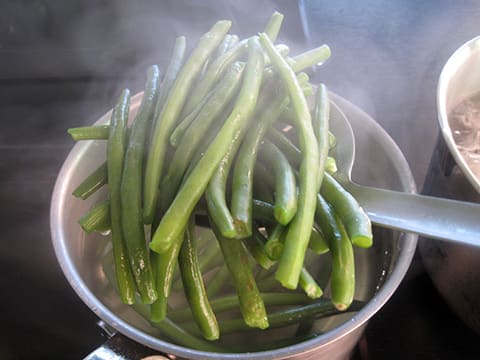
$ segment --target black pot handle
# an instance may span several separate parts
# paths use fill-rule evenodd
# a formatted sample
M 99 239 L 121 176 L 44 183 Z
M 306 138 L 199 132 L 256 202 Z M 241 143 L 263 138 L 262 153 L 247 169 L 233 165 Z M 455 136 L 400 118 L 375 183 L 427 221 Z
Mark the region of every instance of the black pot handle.
M 119 333 L 115 333 L 101 346 L 85 357 L 84 360 L 141 360 L 139 359 L 148 360 L 171 360 L 171 358 L 165 355 L 161 354 L 154 350 L 146 347 L 138 343 Z

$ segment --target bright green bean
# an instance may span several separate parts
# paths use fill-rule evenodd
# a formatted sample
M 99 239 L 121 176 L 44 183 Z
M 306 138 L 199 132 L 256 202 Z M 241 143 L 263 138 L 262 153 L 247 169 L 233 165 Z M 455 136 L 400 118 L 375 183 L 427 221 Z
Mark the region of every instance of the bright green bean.
M 285 243 L 285 247 L 279 262 L 275 276 L 284 287 L 293 289 L 297 287 L 304 259 L 310 236 L 315 210 L 315 202 L 317 177 L 314 171 L 318 165 L 318 146 L 312 126 L 310 111 L 294 72 L 275 49 L 266 34 L 260 34 L 260 41 L 267 52 L 280 76 L 284 81 L 291 99 L 292 104 L 296 112 L 295 122 L 297 126 L 301 150 L 303 156 L 299 172 L 298 201 L 298 209 L 296 215 L 289 225 Z
M 313 277 L 305 267 L 303 267 L 300 274 L 299 280 L 299 284 L 300 286 L 304 291 L 307 296 L 313 299 L 316 299 L 322 296 L 323 292 L 323 291 L 317 283 Z
M 98 167 L 77 186 L 72 193 L 75 197 L 80 198 L 84 200 L 86 199 L 107 183 L 107 175 L 108 177 L 107 168 L 107 162 L 105 162 Z
M 266 26 L 265 27 L 264 31 L 271 40 L 273 42 L 275 42 L 278 36 L 284 17 L 284 15 L 277 11 L 275 11 L 271 16 Z
M 170 132 L 178 117 L 185 101 L 192 84 L 201 70 L 201 68 L 208 57 L 221 41 L 228 31 L 231 25 L 231 21 L 219 21 L 213 26 L 209 32 L 202 36 L 197 46 L 190 55 L 189 58 L 180 71 L 158 118 L 154 130 L 149 152 L 147 158 L 144 191 L 144 222 L 148 224 L 153 221 L 157 202 L 158 192 L 161 176 L 161 172 L 163 168 Z
M 237 92 L 244 66 L 242 63 L 234 63 L 227 72 L 213 92 L 206 103 L 183 135 L 170 163 L 168 169 L 167 173 L 161 183 L 161 187 L 160 202 L 162 209 L 166 209 L 171 202 L 178 188 L 186 170 L 194 155 L 198 150 L 198 146 L 204 138 L 206 133 L 211 130 L 211 125 L 219 116 L 223 114 L 230 101 Z
M 183 241 L 183 233 L 182 238 L 175 242 L 165 253 L 159 254 L 152 252 L 151 253 L 152 268 L 154 269 L 156 285 L 156 289 L 158 297 L 156 301 L 151 304 L 151 322 L 158 323 L 165 319 L 167 312 L 167 303 L 171 288 L 174 275 L 175 268 L 177 264 L 178 255 Z
M 267 140 L 263 144 L 260 154 L 264 164 L 269 164 L 275 178 L 275 194 L 274 217 L 281 225 L 287 225 L 293 218 L 297 211 L 297 191 L 295 174 L 287 159 L 274 144 Z
M 372 228 L 370 219 L 352 195 L 348 192 L 330 175 L 326 172 L 320 192 L 325 199 L 334 209 L 342 221 L 349 236 L 353 244 L 360 247 L 365 248 L 371 247 L 373 242 Z
M 86 126 L 82 127 L 70 128 L 67 131 L 71 136 L 73 140 L 77 141 L 84 140 L 104 140 L 108 139 L 109 133 L 109 125 L 94 125 L 92 126 Z
M 106 232 L 111 229 L 110 220 L 110 204 L 109 200 L 105 200 L 98 203 L 83 216 L 78 221 L 83 230 L 88 233 L 94 232 Z
M 264 248 L 265 240 L 262 234 L 256 229 L 254 229 L 253 234 L 249 237 L 243 239 L 243 241 L 252 256 L 255 260 L 263 269 L 267 270 L 273 266 L 274 262 L 269 257 L 266 252 Z
M 254 110 L 258 96 L 260 85 L 262 81 L 263 59 L 263 54 L 256 38 L 252 38 L 249 42 L 249 54 L 241 89 L 233 110 L 215 138 L 183 184 L 161 221 L 154 234 L 150 247 L 154 251 L 161 253 L 170 247 L 184 227 L 196 204 L 204 192 L 212 176 L 221 160 L 225 155 L 231 144 L 231 140 L 235 138 L 247 125 Z
M 328 92 L 326 86 L 323 84 L 319 84 L 316 95 L 315 107 L 313 119 L 313 127 L 317 140 L 319 152 L 318 174 L 317 181 L 317 192 L 319 191 L 323 180 L 323 175 L 325 171 L 326 161 L 328 156 L 329 146 L 328 136 L 329 130 L 329 119 L 330 113 Z

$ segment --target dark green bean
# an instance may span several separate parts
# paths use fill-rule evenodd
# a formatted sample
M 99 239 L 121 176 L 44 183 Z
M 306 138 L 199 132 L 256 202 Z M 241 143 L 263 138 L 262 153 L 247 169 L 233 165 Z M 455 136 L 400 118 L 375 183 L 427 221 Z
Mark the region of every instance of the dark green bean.
M 131 127 L 125 155 L 120 187 L 121 195 L 121 214 L 123 235 L 136 285 L 142 302 L 149 304 L 155 301 L 157 297 L 145 235 L 142 210 L 142 186 L 143 162 L 146 136 L 150 121 L 153 116 L 158 95 L 158 90 L 160 83 L 160 74 L 158 66 L 154 65 L 148 69 L 146 82 L 141 104 Z
M 228 278 L 229 272 L 228 267 L 224 266 L 222 266 L 217 272 L 207 285 L 206 290 L 207 295 L 209 298 L 213 298 L 222 288 L 225 284 L 225 280 Z
M 252 38 L 249 42 L 249 54 L 241 89 L 232 112 L 211 144 L 182 185 L 175 198 L 165 214 L 154 234 L 150 247 L 154 251 L 161 253 L 170 247 L 185 226 L 187 220 L 206 188 L 214 172 L 230 147 L 231 141 L 247 126 L 255 107 L 262 79 L 263 61 L 263 54 L 256 38 Z
M 315 210 L 315 203 L 317 176 L 312 170 L 318 166 L 318 146 L 312 126 L 311 115 L 305 98 L 294 72 L 276 50 L 266 34 L 259 34 L 260 41 L 271 59 L 272 63 L 283 80 L 290 96 L 293 107 L 296 112 L 295 122 L 297 127 L 302 153 L 302 162 L 299 170 L 298 203 L 298 209 L 296 215 L 289 225 L 285 243 L 285 247 L 279 262 L 275 276 L 284 287 L 293 289 L 297 287 L 304 259 L 310 236 Z
M 248 255 L 241 241 L 233 241 L 222 236 L 212 221 L 212 227 L 222 250 L 225 262 L 228 268 L 239 299 L 240 307 L 244 322 L 250 327 L 252 327 L 264 329 L 268 327 L 268 321 L 264 303 L 258 290 L 253 273 L 248 260 Z
M 279 328 L 298 323 L 306 319 L 315 319 L 339 314 L 341 312 L 334 307 L 329 299 L 322 299 L 310 304 L 269 314 L 268 319 L 270 324 L 270 328 Z M 245 325 L 241 319 L 232 319 L 219 321 L 219 325 L 221 334 L 227 334 L 235 332 L 239 332 L 253 330 Z M 354 301 L 348 311 L 359 311 L 364 305 L 364 303 L 359 301 Z
M 219 333 L 218 324 L 214 313 L 211 307 L 206 293 L 201 271 L 199 266 L 195 238 L 195 233 L 194 229 L 195 225 L 192 217 L 187 227 L 186 235 L 179 253 L 179 264 L 182 281 L 185 293 L 187 299 L 195 321 L 199 327 L 204 337 L 208 340 L 215 340 L 219 338 Z
M 78 185 L 72 193 L 75 197 L 80 198 L 84 200 L 86 199 L 106 184 L 108 180 L 107 177 L 108 176 L 107 169 L 107 162 L 105 162 L 98 167 Z
M 158 118 L 154 130 L 149 152 L 147 158 L 144 191 L 144 222 L 148 224 L 153 221 L 158 195 L 158 190 L 170 133 L 181 111 L 191 86 L 198 75 L 205 61 L 218 45 L 221 41 L 228 31 L 231 25 L 231 21 L 219 21 L 203 36 L 180 71 Z M 175 237 L 179 236 L 180 231 L 178 231 Z
M 305 305 L 313 303 L 312 299 L 301 293 L 270 292 L 260 293 L 260 295 L 267 307 L 295 305 Z M 234 309 L 239 305 L 238 295 L 228 295 L 223 297 L 212 300 L 210 304 L 215 313 L 218 313 Z M 185 321 L 191 319 L 191 312 L 189 308 L 177 310 L 170 312 L 169 318 L 175 321 Z
M 355 288 L 355 273 L 353 251 L 351 242 L 345 232 L 343 225 L 333 210 L 320 194 L 317 197 L 317 207 L 315 217 L 317 222 L 325 233 L 325 237 L 329 244 L 332 261 L 331 284 L 331 298 L 332 302 L 337 309 L 342 310 L 348 308 L 353 299 Z
M 71 136 L 73 140 L 77 141 L 84 140 L 104 140 L 108 139 L 109 133 L 109 125 L 94 125 L 92 126 L 86 126 L 82 127 L 70 128 L 67 131 Z
M 126 129 L 128 118 L 130 94 L 129 90 L 125 89 L 121 94 L 115 107 L 112 114 L 109 137 L 107 147 L 107 166 L 109 182 L 108 186 L 109 190 L 111 226 L 111 233 L 117 282 L 120 296 L 123 302 L 127 304 L 132 304 L 135 300 L 135 283 L 128 259 L 128 255 L 123 236 L 121 214 L 121 195 L 120 186 L 124 156 L 125 143 L 126 139 Z

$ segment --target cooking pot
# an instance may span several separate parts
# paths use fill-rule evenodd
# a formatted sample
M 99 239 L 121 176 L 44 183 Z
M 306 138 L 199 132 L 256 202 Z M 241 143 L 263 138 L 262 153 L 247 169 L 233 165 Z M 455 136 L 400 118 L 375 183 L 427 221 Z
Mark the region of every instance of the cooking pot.
M 437 91 L 437 108 L 440 131 L 427 174 L 422 192 L 428 195 L 439 196 L 465 201 L 480 202 L 480 180 L 473 172 L 462 155 L 455 141 L 450 124 L 449 117 L 456 106 L 473 95 L 480 92 L 480 37 L 476 37 L 462 45 L 447 61 L 440 75 Z M 419 247 L 425 267 L 437 289 L 452 309 L 467 324 L 480 335 L 480 269 L 478 265 L 480 260 L 480 248 L 452 243 L 421 239 Z
M 345 314 L 332 320 L 320 320 L 314 325 L 321 334 L 312 339 L 290 346 L 272 350 L 259 352 L 227 354 L 199 351 L 174 344 L 161 334 L 129 306 L 123 304 L 109 282 L 103 271 L 100 244 L 106 240 L 100 235 L 85 235 L 76 221 L 100 198 L 94 196 L 83 202 L 71 196 L 71 192 L 78 183 L 105 159 L 105 144 L 99 141 L 85 141 L 76 144 L 68 156 L 58 176 L 52 197 L 51 210 L 51 227 L 53 243 L 58 260 L 64 273 L 70 284 L 81 298 L 101 320 L 105 324 L 139 346 L 145 346 L 165 355 L 178 358 L 195 359 L 341 359 L 350 356 L 368 321 L 385 303 L 392 295 L 403 278 L 410 264 L 416 248 L 417 235 L 386 229 L 374 229 L 375 244 L 371 249 L 355 249 L 357 282 L 355 299 L 368 301 L 358 313 Z M 396 144 L 378 124 L 359 109 L 339 96 L 333 95 L 331 130 L 335 133 L 335 127 L 342 124 L 334 119 L 346 115 L 354 130 L 357 148 L 356 163 L 353 170 L 353 179 L 363 184 L 415 193 L 415 185 L 408 164 Z M 121 347 L 117 345 L 107 349 L 103 348 L 90 355 L 92 359 L 110 358 Z M 139 105 L 141 93 L 132 98 L 130 108 L 132 118 Z M 108 121 L 111 113 L 107 113 L 97 123 L 104 123 Z M 341 152 L 342 139 L 338 138 L 336 147 Z M 126 357 L 123 349 L 117 358 Z M 248 336 L 242 341 L 248 341 Z

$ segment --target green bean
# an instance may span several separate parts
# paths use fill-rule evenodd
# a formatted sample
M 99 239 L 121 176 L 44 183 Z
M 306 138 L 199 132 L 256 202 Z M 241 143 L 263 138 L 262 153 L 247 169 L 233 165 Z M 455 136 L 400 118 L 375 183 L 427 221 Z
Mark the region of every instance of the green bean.
M 161 322 L 154 323 L 153 326 L 159 329 L 162 333 L 175 342 L 180 345 L 186 347 L 203 351 L 212 352 L 223 352 L 222 348 L 213 344 L 204 341 L 194 336 L 190 333 L 181 327 L 176 324 L 168 318 L 164 318 Z
M 281 225 L 287 225 L 292 220 L 296 213 L 297 209 L 297 192 L 295 174 L 287 159 L 279 149 L 273 144 L 267 140 L 263 143 L 262 150 L 260 154 L 265 164 L 270 164 L 273 173 L 275 178 L 275 194 L 274 217 Z
M 203 64 L 225 35 L 231 26 L 231 21 L 218 21 L 209 32 L 202 36 L 196 48 L 194 49 L 189 58 L 180 71 L 158 118 L 154 130 L 149 152 L 147 158 L 144 191 L 144 222 L 148 224 L 153 221 L 158 194 L 157 194 L 166 153 L 170 132 L 178 117 L 185 101 L 188 92 L 193 82 L 199 73 Z
M 265 27 L 264 31 L 271 40 L 273 42 L 275 42 L 279 33 L 284 17 L 284 15 L 277 11 L 275 11 L 271 16 L 266 26 Z
M 219 338 L 218 324 L 214 313 L 210 305 L 205 289 L 200 268 L 198 263 L 198 259 L 195 238 L 194 227 L 195 225 L 192 217 L 187 227 L 186 235 L 179 253 L 179 266 L 185 293 L 187 299 L 195 321 L 201 330 L 203 336 L 208 340 L 215 340 Z
M 97 204 L 91 209 L 78 221 L 83 230 L 88 233 L 94 232 L 105 232 L 109 231 L 111 227 L 110 222 L 110 203 L 107 199 Z
M 325 171 L 331 175 L 335 174 L 337 171 L 338 170 L 337 167 L 335 158 L 328 156 L 330 157 L 327 157 L 325 165 Z
M 328 92 L 326 86 L 323 84 L 319 84 L 316 95 L 315 107 L 313 119 L 313 127 L 317 140 L 319 152 L 318 174 L 317 181 L 317 192 L 319 191 L 323 180 L 323 175 L 325 171 L 325 167 L 329 149 L 328 132 L 329 134 L 329 119 L 330 113 Z
M 298 323 L 306 319 L 315 319 L 340 314 L 339 310 L 334 307 L 329 299 L 322 299 L 310 304 L 269 314 L 268 319 L 271 329 L 283 327 Z M 221 334 L 227 334 L 235 332 L 249 331 L 251 329 L 242 322 L 242 319 L 220 320 L 219 325 Z M 348 311 L 359 311 L 364 305 L 364 303 L 359 301 L 354 301 Z
M 177 264 L 178 255 L 183 241 L 183 233 L 182 238 L 175 242 L 165 253 L 159 254 L 151 252 L 152 260 L 152 268 L 154 269 L 156 285 L 156 289 L 158 297 L 156 301 L 151 306 L 151 322 L 158 323 L 165 319 L 167 312 L 167 303 L 171 288 L 174 275 L 175 268 Z
M 312 49 L 296 56 L 292 58 L 288 58 L 287 61 L 290 66 L 294 72 L 298 72 L 315 65 L 318 65 L 325 62 L 329 58 L 331 54 L 330 48 L 326 45 L 322 45 L 322 46 Z
M 207 94 L 195 108 L 186 116 L 183 119 L 175 128 L 172 132 L 169 139 L 170 145 L 176 148 L 181 140 L 185 132 L 189 127 L 193 121 L 199 114 L 207 103 L 214 92 L 213 90 L 208 94 Z
M 302 267 L 299 279 L 299 284 L 304 291 L 307 296 L 313 299 L 316 299 L 322 296 L 323 292 L 322 290 L 313 277 L 305 267 Z
M 249 237 L 243 239 L 243 241 L 252 256 L 255 260 L 263 269 L 267 270 L 273 266 L 274 262 L 270 259 L 265 250 L 264 247 L 265 240 L 262 234 L 256 229 L 254 229 L 253 234 Z
M 222 288 L 225 284 L 225 280 L 226 280 L 229 274 L 229 272 L 228 267 L 224 266 L 222 266 L 217 272 L 207 285 L 206 290 L 207 295 L 209 298 L 213 298 Z
M 330 175 L 326 173 L 320 191 L 325 200 L 332 206 L 344 224 L 349 237 L 354 245 L 364 248 L 372 247 L 373 237 L 372 233 L 371 222 L 369 218 L 353 196 L 348 192 Z
M 121 196 L 121 214 L 123 235 L 136 285 L 143 303 L 153 303 L 157 298 L 147 245 L 145 239 L 145 235 L 142 212 L 142 184 L 143 162 L 146 135 L 149 124 L 154 112 L 157 99 L 160 75 L 158 66 L 154 65 L 148 69 L 144 93 L 139 109 L 131 127 L 125 154 L 120 188 Z
M 300 305 L 312 304 L 313 300 L 302 293 L 269 292 L 265 292 L 260 294 L 260 295 L 266 306 L 277 306 Z M 239 300 L 237 295 L 228 295 L 215 299 L 210 302 L 210 304 L 215 313 L 219 313 L 234 309 L 239 306 Z M 191 319 L 191 312 L 189 308 L 177 310 L 170 312 L 169 318 L 175 321 L 185 321 Z
M 348 237 L 345 232 L 343 225 L 334 211 L 320 194 L 317 197 L 317 207 L 315 216 L 316 220 L 324 232 L 325 237 L 329 244 L 332 260 L 331 285 L 331 300 L 335 307 L 340 310 L 345 310 L 352 302 L 355 290 L 355 276 L 354 259 L 352 245 Z
M 165 209 L 168 206 L 177 191 L 182 178 L 192 158 L 197 151 L 200 143 L 205 138 L 205 133 L 211 129 L 211 125 L 225 110 L 230 101 L 237 92 L 244 66 L 242 63 L 234 63 L 227 72 L 220 82 L 207 102 L 187 129 L 182 137 L 177 150 L 174 154 L 168 168 L 168 171 L 161 184 L 162 192 L 160 196 L 160 202 Z
M 232 187 L 231 213 L 236 227 L 237 237 L 248 237 L 252 232 L 252 212 L 253 182 L 254 166 L 256 162 L 257 153 L 265 132 L 278 117 L 288 103 L 288 99 L 283 96 L 273 98 L 272 102 L 267 105 L 260 106 L 261 111 L 252 129 L 249 130 L 242 144 L 233 170 Z M 268 89 L 269 93 L 272 90 Z
M 277 223 L 269 235 L 267 241 L 264 246 L 265 251 L 271 260 L 278 260 L 281 256 L 284 247 L 282 238 L 282 234 L 285 235 L 285 231 L 286 229 L 284 225 Z
M 219 256 L 221 251 L 217 244 L 213 243 L 213 245 L 209 244 L 205 247 L 207 247 L 205 251 L 201 252 L 198 264 L 201 274 L 209 271 L 215 267 L 223 264 L 223 260 L 221 256 Z M 182 287 L 182 283 L 180 279 L 174 279 L 174 282 L 172 286 L 175 289 L 179 289 Z M 197 244 L 197 249 L 202 247 Z
M 311 249 L 315 254 L 320 255 L 327 253 L 329 250 L 329 246 L 327 241 L 320 227 L 318 230 L 315 226 L 313 226 L 311 234 L 309 244 L 309 249 Z
M 235 46 L 219 57 L 214 60 L 208 67 L 204 75 L 192 90 L 186 104 L 185 103 L 184 113 L 188 114 L 200 103 L 202 98 L 209 92 L 227 68 L 243 54 L 248 48 L 248 39 L 246 39 L 241 41 Z
M 296 215 L 289 225 L 285 243 L 285 247 L 279 262 L 275 276 L 285 288 L 295 289 L 297 286 L 310 236 L 315 210 L 315 202 L 317 175 L 311 170 L 316 168 L 318 164 L 318 146 L 312 126 L 310 111 L 294 72 L 275 49 L 266 34 L 259 34 L 260 41 L 267 52 L 280 76 L 284 81 L 290 95 L 292 104 L 296 112 L 295 122 L 298 127 L 300 144 L 303 156 L 299 171 L 298 202 L 298 209 Z
M 84 140 L 104 140 L 108 139 L 109 133 L 109 125 L 94 125 L 92 126 L 86 126 L 82 127 L 70 128 L 67 131 L 71 136 L 73 140 L 77 141 Z
M 109 182 L 110 213 L 111 221 L 111 234 L 117 282 L 120 296 L 123 302 L 127 304 L 132 304 L 135 300 L 135 283 L 128 259 L 128 255 L 124 240 L 122 231 L 121 206 L 121 197 L 120 184 L 123 164 L 126 135 L 126 130 L 129 108 L 130 93 L 128 89 L 123 90 L 113 111 L 111 121 L 109 137 L 107 145 L 107 166 Z
M 107 183 L 107 162 L 104 162 L 98 167 L 77 186 L 72 193 L 75 197 L 80 198 L 84 200 L 86 199 Z
M 248 48 L 248 43 L 249 39 L 244 39 L 238 43 L 238 44 L 222 55 L 216 58 L 208 67 L 206 72 L 201 80 L 197 84 L 191 92 L 191 95 L 185 106 L 184 113 L 189 114 L 201 100 L 210 90 L 231 63 L 238 59 Z M 269 20 L 266 26 L 266 30 L 268 30 L 273 43 L 275 41 L 283 19 L 283 16 L 279 13 L 274 13 Z
M 226 34 L 223 40 L 217 48 L 215 52 L 211 55 L 211 59 L 215 59 L 227 52 L 230 47 L 231 34 Z M 206 64 L 207 66 L 207 68 L 210 61 L 210 58 L 209 60 Z
M 250 327 L 265 329 L 269 326 L 264 303 L 261 297 L 254 278 L 248 259 L 248 255 L 241 241 L 233 241 L 222 236 L 212 221 L 212 227 L 222 250 L 223 255 L 238 296 L 240 307 L 244 322 Z
M 189 216 L 205 190 L 211 177 L 230 146 L 231 142 L 247 125 L 255 107 L 262 79 L 263 57 L 261 49 L 256 38 L 252 38 L 249 42 L 249 54 L 241 89 L 233 110 L 217 135 L 203 156 L 198 162 L 183 184 L 161 221 L 154 234 L 150 247 L 153 251 L 162 252 L 170 247 L 184 227 Z
M 273 205 L 270 203 L 257 199 L 253 199 L 252 203 L 253 205 L 253 217 L 257 219 L 265 220 L 270 221 L 274 221 L 273 212 Z

